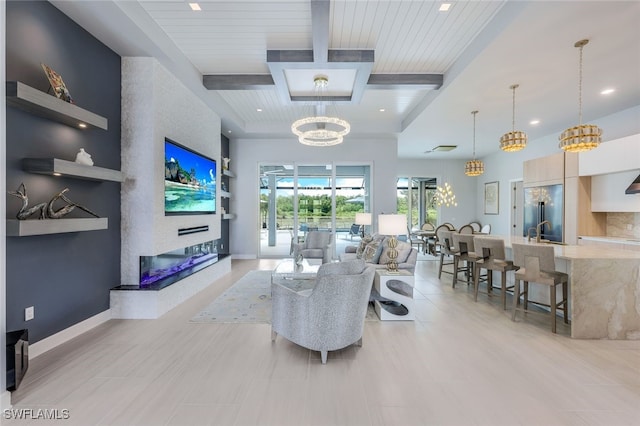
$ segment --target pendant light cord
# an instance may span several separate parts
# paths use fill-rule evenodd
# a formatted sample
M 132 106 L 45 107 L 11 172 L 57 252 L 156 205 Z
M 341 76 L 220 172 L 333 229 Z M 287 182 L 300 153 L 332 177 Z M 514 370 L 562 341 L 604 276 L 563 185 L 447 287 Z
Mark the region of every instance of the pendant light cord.
M 478 113 L 477 109 L 476 111 L 472 111 L 473 117 L 473 160 L 475 160 L 475 150 L 476 132 L 476 114 Z
M 583 73 L 582 69 L 583 65 L 583 50 L 584 44 L 579 47 L 580 51 L 579 56 L 579 107 L 579 124 L 581 127 L 582 123 L 582 82 L 583 76 L 582 78 Z

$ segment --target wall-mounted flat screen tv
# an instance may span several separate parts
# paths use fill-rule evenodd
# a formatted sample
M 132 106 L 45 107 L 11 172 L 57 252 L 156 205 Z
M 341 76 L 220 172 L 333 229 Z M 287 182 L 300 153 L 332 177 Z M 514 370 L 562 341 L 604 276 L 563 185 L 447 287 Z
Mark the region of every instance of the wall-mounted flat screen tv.
M 181 145 L 165 137 L 165 170 L 164 177 L 165 215 L 185 215 L 214 214 L 216 210 L 216 161 Z

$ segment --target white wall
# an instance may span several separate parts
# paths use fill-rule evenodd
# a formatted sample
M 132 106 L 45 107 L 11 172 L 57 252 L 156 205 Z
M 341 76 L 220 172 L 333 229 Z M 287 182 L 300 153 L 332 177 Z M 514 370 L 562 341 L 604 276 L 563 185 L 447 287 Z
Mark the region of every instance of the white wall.
M 3 271 L 0 275 L 0 348 L 6 347 L 6 316 L 5 312 L 6 300 L 6 277 L 4 272 L 6 269 L 6 221 L 2 220 L 0 223 L 0 271 Z M 10 407 L 10 394 L 6 389 L 6 355 L 5 351 L 0 351 L 0 411 Z M 2 101 L 0 105 L 0 164 L 6 164 L 6 102 Z M 3 58 L 3 66 L 0 66 L 0 81 L 4 82 L 6 80 L 4 63 L 6 47 L 5 37 L 5 31 L 0 31 L 0 58 Z M 0 1 L 0 21 L 2 28 L 6 28 L 6 5 L 4 1 Z M 6 188 L 6 168 L 5 166 L 0 174 L 0 188 Z M 6 212 L 6 196 L 0 197 L 0 211 Z M 0 88 L 0 99 L 6 99 L 6 88 L 3 83 Z
M 458 205 L 449 207 L 443 206 L 440 207 L 438 224 L 449 222 L 458 227 L 475 220 L 482 220 L 477 215 L 477 208 L 476 185 L 478 179 L 484 179 L 484 176 L 476 177 L 469 177 L 464 174 L 465 161 L 461 160 L 446 160 L 442 161 L 430 160 L 414 160 L 400 159 L 398 162 L 398 177 L 436 177 L 439 186 L 447 182 L 450 184 L 455 195 Z
M 304 146 L 293 136 L 283 140 L 269 140 L 245 139 L 231 140 L 230 145 L 231 168 L 238 177 L 231 182 L 232 196 L 230 210 L 238 216 L 230 223 L 231 251 L 234 257 L 252 258 L 257 256 L 259 244 L 259 186 L 259 163 L 274 163 L 323 164 L 335 162 L 337 164 L 360 163 L 372 163 L 372 210 L 375 216 L 382 212 L 388 213 L 396 211 L 397 147 L 396 139 L 360 140 L 347 136 L 341 145 L 320 148 Z
M 216 160 L 218 167 L 218 177 L 222 166 L 220 159 L 220 140 L 221 124 L 220 117 L 153 58 L 122 58 L 122 169 L 124 180 L 122 184 L 122 215 L 121 284 L 137 285 L 139 281 L 139 257 L 156 255 L 180 248 L 220 238 L 220 215 L 164 216 L 164 138 L 168 138 Z M 178 229 L 209 225 L 209 231 L 182 236 L 178 236 Z M 216 206 L 220 206 L 219 195 Z

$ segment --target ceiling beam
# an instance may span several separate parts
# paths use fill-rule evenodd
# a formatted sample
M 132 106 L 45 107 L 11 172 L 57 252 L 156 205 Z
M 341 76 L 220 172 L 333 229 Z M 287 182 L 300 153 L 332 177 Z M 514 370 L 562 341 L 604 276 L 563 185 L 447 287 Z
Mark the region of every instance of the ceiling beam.
M 329 39 L 330 17 L 330 4 L 329 0 L 311 0 L 311 13 L 312 35 L 313 57 L 313 62 L 318 63 L 324 63 L 328 62 Z
M 269 74 L 241 75 L 231 74 L 203 75 L 203 85 L 210 90 L 256 90 L 273 89 L 275 83 L 271 75 Z
M 371 74 L 367 82 L 368 86 L 373 89 L 390 89 L 395 90 L 410 87 L 415 89 L 417 88 L 437 90 L 443 85 L 443 74 Z

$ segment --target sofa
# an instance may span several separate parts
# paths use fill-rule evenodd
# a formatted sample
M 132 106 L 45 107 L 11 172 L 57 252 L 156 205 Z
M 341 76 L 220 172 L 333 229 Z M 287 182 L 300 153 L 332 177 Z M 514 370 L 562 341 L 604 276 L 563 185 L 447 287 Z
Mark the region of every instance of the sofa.
M 347 261 L 357 259 L 364 259 L 366 263 L 371 265 L 378 269 L 386 269 L 389 260 L 388 253 L 388 243 L 389 237 L 375 234 L 370 236 L 368 235 L 363 238 L 358 246 L 354 245 L 347 246 L 344 253 L 339 254 L 340 261 Z M 396 249 L 398 253 L 396 260 L 399 270 L 407 270 L 414 274 L 418 253 L 418 251 L 409 244 L 399 240 Z

